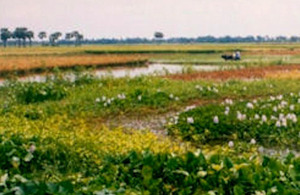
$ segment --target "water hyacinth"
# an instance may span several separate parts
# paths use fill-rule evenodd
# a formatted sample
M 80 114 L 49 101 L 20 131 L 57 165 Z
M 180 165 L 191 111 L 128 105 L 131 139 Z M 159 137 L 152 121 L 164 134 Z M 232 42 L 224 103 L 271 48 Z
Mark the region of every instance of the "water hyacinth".
M 225 104 L 227 104 L 232 105 L 233 103 L 234 102 L 230 99 L 225 99 Z
M 139 95 L 138 98 L 139 101 L 143 100 L 142 99 L 142 95 Z
M 213 121 L 216 125 L 217 124 L 219 123 L 219 119 L 218 116 L 214 116 Z
M 246 118 L 246 114 L 243 114 L 239 112 L 241 111 L 237 111 L 237 119 L 241 121 L 245 120 Z
M 126 98 L 125 94 L 121 93 L 123 94 L 118 94 L 117 97 L 121 100 L 127 99 Z
M 282 100 L 283 99 L 283 95 L 279 95 L 276 97 L 278 100 Z
M 252 109 L 254 108 L 254 105 L 250 102 L 249 101 L 246 105 L 247 108 Z
M 275 125 L 277 127 L 281 127 L 281 122 L 278 120 Z
M 230 148 L 234 147 L 234 142 L 233 141 L 229 141 L 228 145 Z
M 262 122 L 267 122 L 267 118 L 266 115 L 262 115 Z
M 193 117 L 188 117 L 187 120 L 188 125 L 189 124 L 193 124 L 194 122 L 194 121 Z
M 256 144 L 256 140 L 252 138 L 250 142 L 250 144 L 255 145 Z

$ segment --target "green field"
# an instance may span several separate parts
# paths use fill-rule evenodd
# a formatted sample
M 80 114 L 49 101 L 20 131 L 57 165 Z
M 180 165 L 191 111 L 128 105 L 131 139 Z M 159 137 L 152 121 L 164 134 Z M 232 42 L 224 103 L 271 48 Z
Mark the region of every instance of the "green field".
M 130 54 L 147 60 L 151 63 L 229 66 L 244 68 L 224 71 L 218 70 L 207 74 L 214 75 L 209 79 L 202 79 L 194 76 L 200 73 L 194 70 L 178 72 L 177 77 L 148 75 L 134 77 L 115 78 L 111 76 L 96 77 L 94 69 L 77 68 L 84 65 L 71 62 L 72 68 L 68 73 L 73 72 L 75 76 L 72 80 L 65 77 L 66 72 L 58 68 L 51 72 L 45 71 L 50 74 L 45 82 L 20 82 L 17 75 L 10 75 L 11 79 L 5 81 L 0 88 L 0 193 L 7 194 L 210 194 L 300 194 L 300 82 L 299 78 L 300 44 L 206 44 L 202 45 L 125 45 L 105 46 L 59 47 L 8 48 L 0 50 L 0 59 L 5 67 L 5 59 L 16 58 L 26 62 L 28 57 L 37 59 L 37 65 L 45 56 L 60 57 L 97 56 L 97 61 L 113 55 L 123 59 Z M 242 61 L 226 62 L 219 56 L 224 53 L 231 53 L 237 49 L 242 50 Z M 249 75 L 254 74 L 253 67 L 257 77 L 249 79 Z

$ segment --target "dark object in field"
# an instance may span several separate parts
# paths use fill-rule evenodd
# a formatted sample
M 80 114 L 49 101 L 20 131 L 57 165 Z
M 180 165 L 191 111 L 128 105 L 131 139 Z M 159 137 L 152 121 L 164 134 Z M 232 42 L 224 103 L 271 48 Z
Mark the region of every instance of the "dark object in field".
M 232 55 L 227 55 L 225 54 L 221 56 L 223 59 L 227 61 L 228 60 L 241 60 L 241 55 L 239 51 L 234 52 Z
M 225 60 L 227 61 L 228 60 L 234 60 L 234 59 L 233 55 L 222 55 L 221 57 Z

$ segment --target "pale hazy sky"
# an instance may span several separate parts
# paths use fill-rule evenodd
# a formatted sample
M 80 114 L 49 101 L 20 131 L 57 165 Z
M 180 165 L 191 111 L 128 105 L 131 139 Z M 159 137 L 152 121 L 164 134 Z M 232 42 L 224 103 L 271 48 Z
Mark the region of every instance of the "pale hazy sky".
M 272 36 L 281 35 L 300 35 L 300 0 L 0 0 L 0 27 L 9 27 L 11 30 L 18 26 L 26 26 L 36 32 L 43 30 L 48 32 L 59 31 L 64 32 L 71 31 L 75 29 L 81 31 L 86 37 L 91 38 L 113 37 L 117 38 L 134 37 L 152 37 L 154 31 L 162 31 L 168 37 L 176 37 L 180 36 L 193 37 L 208 35 L 220 36 L 229 35 L 268 35 Z

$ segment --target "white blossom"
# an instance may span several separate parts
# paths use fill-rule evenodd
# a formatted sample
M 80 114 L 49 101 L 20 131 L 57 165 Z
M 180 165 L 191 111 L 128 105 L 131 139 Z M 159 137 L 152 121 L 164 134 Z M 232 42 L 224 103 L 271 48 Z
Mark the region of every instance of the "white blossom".
M 254 105 L 252 103 L 248 102 L 246 106 L 247 108 L 252 109 L 254 108 Z
M 232 148 L 233 146 L 234 148 L 234 142 L 233 141 L 229 141 L 228 146 Z
M 267 118 L 266 115 L 262 115 L 262 122 L 267 122 Z
M 188 117 L 187 119 L 187 123 L 192 124 L 194 123 L 194 121 L 193 117 Z
M 142 99 L 142 95 L 139 95 L 138 98 L 139 101 L 143 100 Z
M 218 116 L 214 116 L 213 121 L 216 125 L 217 124 L 219 123 L 219 119 Z
M 256 144 L 256 140 L 255 139 L 251 139 L 250 144 L 255 145 Z
M 275 127 L 281 127 L 281 122 L 278 120 L 275 125 L 277 126 Z

